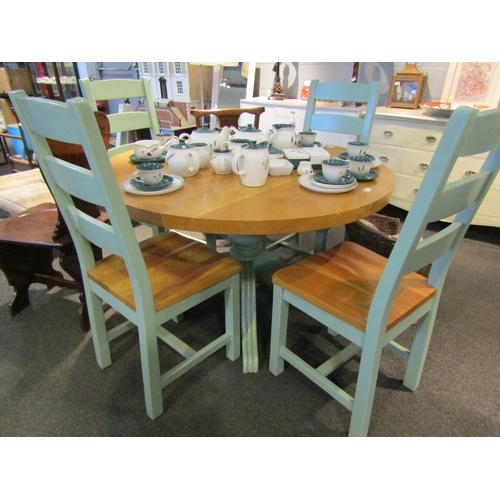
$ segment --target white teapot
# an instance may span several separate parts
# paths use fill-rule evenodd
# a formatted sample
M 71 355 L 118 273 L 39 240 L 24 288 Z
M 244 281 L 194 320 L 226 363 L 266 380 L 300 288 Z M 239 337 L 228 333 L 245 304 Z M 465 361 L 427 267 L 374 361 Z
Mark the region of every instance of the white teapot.
M 283 149 L 296 147 L 298 143 L 297 136 L 295 129 L 295 124 L 274 124 L 268 133 L 269 135 L 269 140 L 276 149 Z
M 187 177 L 194 176 L 199 171 L 200 165 L 198 153 L 196 147 L 190 144 L 186 144 L 184 139 L 180 139 L 179 143 L 171 147 L 168 152 L 166 159 L 165 159 L 172 174 Z
M 234 133 L 231 139 L 243 139 L 253 141 L 255 141 L 257 144 L 266 140 L 266 135 L 261 131 L 255 128 L 252 124 L 248 124 L 247 126 L 239 129 L 232 127 L 229 129 Z
M 265 184 L 268 176 L 270 160 L 267 141 L 260 143 L 253 143 L 241 149 L 234 156 L 232 160 L 232 169 L 235 174 L 239 175 L 243 185 L 251 187 L 257 187 Z
M 187 139 L 191 143 L 205 143 L 209 145 L 212 149 L 217 148 L 222 148 L 224 143 L 230 139 L 230 129 L 226 126 L 221 129 L 220 132 L 210 129 L 208 125 L 204 125 L 200 128 L 195 130 L 190 134 L 184 133 L 179 136 L 179 139 Z

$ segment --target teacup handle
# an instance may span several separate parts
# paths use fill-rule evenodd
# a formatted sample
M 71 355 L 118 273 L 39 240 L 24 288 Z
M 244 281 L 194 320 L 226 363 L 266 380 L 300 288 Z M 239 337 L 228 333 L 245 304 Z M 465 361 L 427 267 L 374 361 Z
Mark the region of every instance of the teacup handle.
M 233 157 L 232 162 L 232 169 L 234 173 L 240 176 L 245 174 L 245 171 L 243 170 L 239 170 L 238 167 L 239 160 L 240 158 L 244 158 L 244 155 L 240 153 L 238 153 Z

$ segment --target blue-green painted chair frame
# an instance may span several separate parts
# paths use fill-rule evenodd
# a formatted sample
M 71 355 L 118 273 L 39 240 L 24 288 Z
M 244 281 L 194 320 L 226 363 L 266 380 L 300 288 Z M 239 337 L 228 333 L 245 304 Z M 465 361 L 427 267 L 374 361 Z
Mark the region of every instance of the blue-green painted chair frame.
M 112 134 L 127 132 L 144 129 L 149 129 L 152 137 L 159 132 L 159 124 L 155 109 L 151 91 L 150 83 L 147 77 L 143 76 L 137 80 L 129 79 L 121 79 L 99 80 L 91 81 L 88 78 L 80 79 L 80 85 L 83 96 L 90 104 L 95 112 L 97 109 L 97 101 L 106 101 L 116 99 L 144 98 L 145 111 L 132 111 L 108 114 L 108 119 L 110 123 L 110 130 Z M 110 157 L 125 151 L 133 148 L 133 144 L 123 144 L 109 150 Z
M 306 110 L 303 131 L 320 131 L 333 132 L 351 135 L 355 135 L 358 141 L 369 142 L 380 91 L 380 82 L 374 82 L 370 84 L 343 82 L 321 82 L 317 79 L 311 81 L 309 95 Z M 366 104 L 366 110 L 361 116 L 357 117 L 350 115 L 336 114 L 316 112 L 316 104 L 318 100 L 353 102 Z M 268 249 L 278 246 L 284 246 L 300 253 L 309 254 L 301 247 L 296 234 L 293 238 L 289 235 L 276 243 L 269 245 Z M 328 229 L 315 232 L 314 254 L 325 249 Z M 290 239 L 294 239 L 295 243 L 289 243 Z
M 240 332 L 239 263 L 230 257 L 225 257 L 204 245 L 170 232 L 164 232 L 139 244 L 118 185 L 91 106 L 84 98 L 71 99 L 64 103 L 38 98 L 29 98 L 24 91 L 15 91 L 9 95 L 32 145 L 41 168 L 70 231 L 78 253 L 89 311 L 94 347 L 98 365 L 103 368 L 111 364 L 110 342 L 136 325 L 138 329 L 142 371 L 147 413 L 153 419 L 163 412 L 162 389 L 225 345 L 228 359 L 236 360 L 240 353 Z M 192 348 L 161 325 L 218 293 L 223 293 L 225 298 L 225 332 L 197 351 Z M 89 170 L 53 157 L 46 138 L 83 146 L 91 170 Z M 127 273 L 133 294 L 132 305 L 122 301 L 119 294 L 113 294 L 109 281 L 103 285 L 88 277 L 104 265 L 120 269 L 123 261 L 126 265 L 117 278 L 121 290 L 128 287 Z M 186 358 L 161 375 L 158 348 L 158 338 Z M 75 207 L 72 196 L 105 208 L 109 218 L 109 225 L 90 217 Z M 103 310 L 104 301 L 124 316 L 127 321 L 108 331 Z M 96 264 L 90 243 L 113 255 Z M 199 269 L 191 281 L 178 269 L 188 262 Z M 148 251 L 153 257 L 155 269 L 153 278 L 145 256 Z M 167 306 L 159 306 L 164 295 L 170 296 Z M 201 285 L 202 274 L 208 279 Z M 167 282 L 177 283 L 166 289 Z
M 381 355 L 384 348 L 389 348 L 408 362 L 403 384 L 414 391 L 419 385 L 443 286 L 452 259 L 476 212 L 500 168 L 500 109 L 481 111 L 461 106 L 451 116 L 396 243 L 377 283 L 373 283 L 374 291 L 368 313 L 365 331 L 308 303 L 308 291 L 300 298 L 285 287 L 274 285 L 270 370 L 277 375 L 283 371 L 285 360 L 298 369 L 352 412 L 349 436 L 365 436 L 368 431 Z M 320 367 L 314 368 L 287 347 L 287 318 L 289 305 L 293 305 L 327 326 L 330 333 L 339 334 L 353 343 Z M 436 293 L 404 319 L 390 328 L 386 327 L 391 309 L 400 287 L 409 274 L 429 264 L 433 264 L 426 284 L 435 288 Z M 354 398 L 326 377 L 360 350 L 361 358 Z M 452 182 L 448 180 L 458 157 L 489 152 L 481 171 Z M 393 340 L 409 327 L 418 320 L 410 351 Z M 430 236 L 422 238 L 427 224 L 454 216 L 453 222 Z M 300 267 L 306 261 L 324 256 L 334 268 L 336 250 L 330 249 L 325 252 L 308 257 L 295 265 Z M 273 281 L 280 272 L 285 283 L 291 266 L 275 273 Z M 347 241 L 341 245 L 356 245 Z M 357 280 L 353 274 L 352 283 Z

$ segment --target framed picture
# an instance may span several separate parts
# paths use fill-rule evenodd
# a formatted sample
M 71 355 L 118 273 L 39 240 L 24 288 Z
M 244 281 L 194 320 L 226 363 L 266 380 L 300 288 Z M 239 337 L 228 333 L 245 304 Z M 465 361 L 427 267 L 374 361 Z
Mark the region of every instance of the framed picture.
M 397 74 L 392 77 L 388 100 L 387 107 L 395 107 L 402 108 L 417 109 L 419 104 L 425 83 L 426 75 Z
M 471 104 L 487 106 L 491 108 L 497 108 L 500 100 L 500 63 L 494 62 L 463 62 L 461 63 L 450 63 L 441 98 L 442 102 Z

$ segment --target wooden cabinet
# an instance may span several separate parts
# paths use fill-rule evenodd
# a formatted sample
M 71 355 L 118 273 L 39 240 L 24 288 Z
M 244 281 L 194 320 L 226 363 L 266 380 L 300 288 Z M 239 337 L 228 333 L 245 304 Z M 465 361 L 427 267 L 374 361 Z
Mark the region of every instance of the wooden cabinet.
M 267 110 L 260 117 L 259 129 L 264 132 L 270 129 L 273 124 L 282 123 L 296 123 L 296 133 L 302 132 L 304 124 L 305 112 L 307 101 L 297 99 L 271 100 L 266 97 L 255 97 L 257 98 L 241 99 L 241 108 L 248 107 L 264 106 Z M 318 131 L 316 140 L 328 146 L 333 146 L 346 147 L 348 142 L 356 139 L 355 135 L 340 134 Z M 334 107 L 326 106 L 317 106 L 317 110 L 321 112 L 335 114 L 350 114 L 354 116 L 358 116 L 365 111 L 366 106 L 350 107 Z M 248 115 L 249 122 L 245 122 L 246 115 L 242 115 L 240 125 L 247 123 L 253 123 L 253 118 Z
M 441 138 L 448 120 L 444 118 L 438 118 L 427 116 L 420 110 L 410 110 L 380 107 L 377 110 L 370 140 L 370 149 L 369 153 L 382 160 L 396 175 L 396 183 L 391 204 L 404 209 L 409 210 L 432 158 L 434 152 Z M 474 218 L 473 224 L 500 227 L 500 177 L 497 178 Z M 456 180 L 479 170 L 485 157 L 480 155 L 459 159 L 449 179 Z

